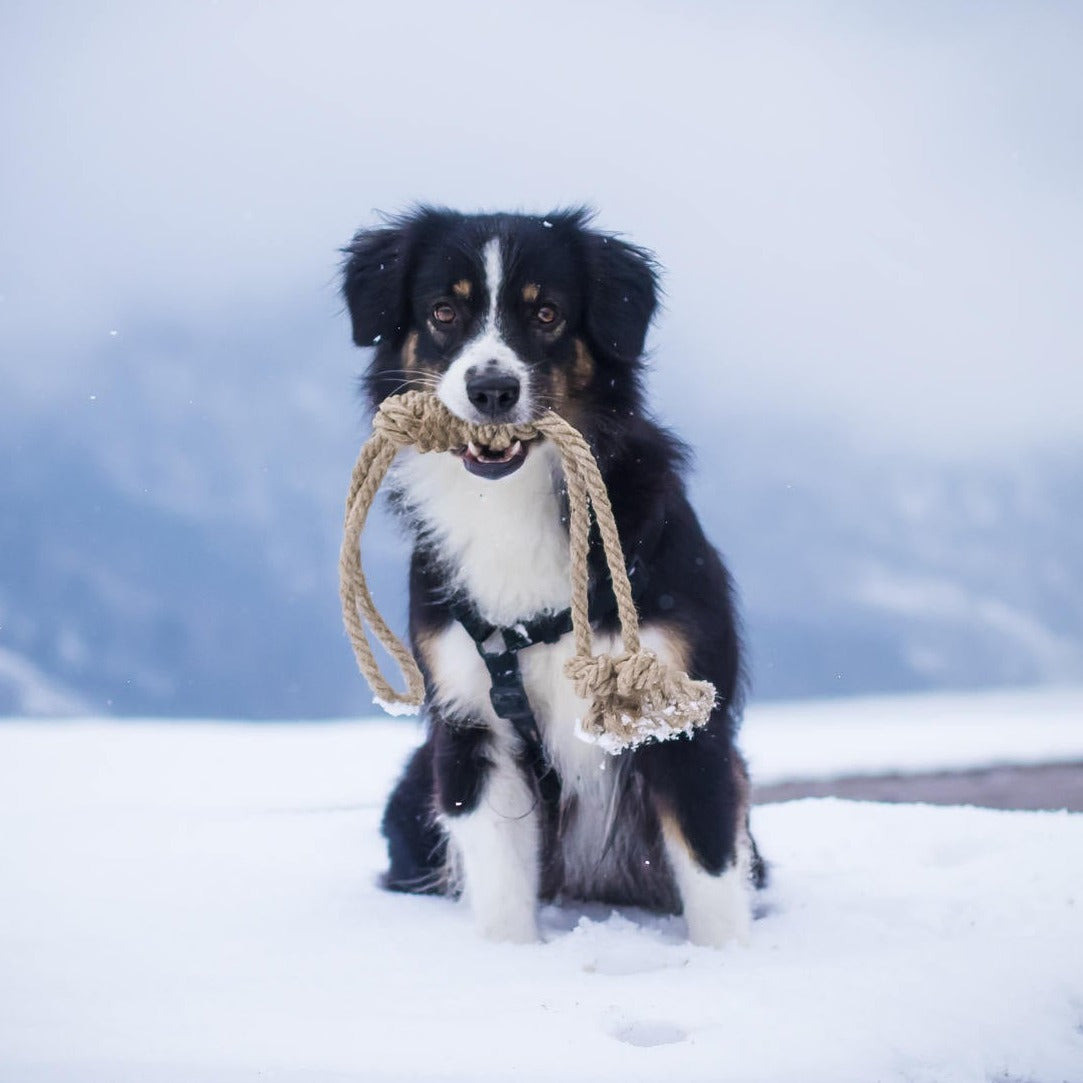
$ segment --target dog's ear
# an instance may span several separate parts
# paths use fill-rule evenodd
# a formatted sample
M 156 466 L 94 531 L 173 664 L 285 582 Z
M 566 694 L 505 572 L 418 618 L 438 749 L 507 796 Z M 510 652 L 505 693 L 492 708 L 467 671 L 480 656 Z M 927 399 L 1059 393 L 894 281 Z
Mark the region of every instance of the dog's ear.
M 344 264 L 342 292 L 351 317 L 353 340 L 357 346 L 367 347 L 382 342 L 398 345 L 408 319 L 407 302 L 408 259 L 411 242 L 411 231 L 409 222 L 399 221 L 388 226 L 358 232 L 343 251 L 347 258 Z
M 642 353 L 648 328 L 657 306 L 658 283 L 655 263 L 649 252 L 612 236 L 593 231 L 585 231 L 586 244 L 587 288 L 586 327 L 595 350 L 629 363 L 636 361 Z

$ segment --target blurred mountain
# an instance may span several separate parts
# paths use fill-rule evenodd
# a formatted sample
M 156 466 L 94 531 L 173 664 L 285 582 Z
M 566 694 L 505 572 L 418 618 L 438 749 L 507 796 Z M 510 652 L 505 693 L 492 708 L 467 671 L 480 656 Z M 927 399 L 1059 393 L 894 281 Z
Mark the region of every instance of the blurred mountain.
M 704 458 L 696 488 L 714 537 L 728 556 L 744 599 L 754 693 L 775 697 L 1081 681 L 1083 671 L 1083 448 L 1025 454 L 1011 461 L 939 462 L 924 458 L 863 456 L 845 443 L 820 434 L 776 431 L 745 432 L 710 463 Z
M 0 413 L 0 546 L 4 568 L 0 586 L 0 710 L 6 713 L 72 713 L 72 707 L 124 714 L 272 717 L 327 716 L 367 707 L 340 622 L 336 581 L 341 502 L 363 427 L 349 368 L 350 358 L 323 319 L 287 334 L 269 319 L 267 333 L 202 331 L 157 325 L 127 329 L 72 365 L 71 394 L 37 403 L 6 402 Z M 377 522 L 371 542 L 376 558 L 398 547 L 393 536 Z M 377 594 L 393 613 L 396 600 L 376 581 Z M 334 348 L 321 350 L 319 328 Z
M 365 426 L 352 384 L 361 357 L 344 345 L 342 322 L 320 316 L 284 332 L 283 321 L 267 311 L 241 333 L 155 325 L 128 328 L 78 358 L 80 374 L 62 396 L 0 405 L 0 554 L 0 712 L 10 714 L 133 714 L 294 718 L 367 713 L 371 705 L 341 629 L 335 580 L 342 496 Z M 754 695 L 763 698 L 1071 681 L 1083 677 L 1083 484 L 1079 452 L 1029 453 L 1010 462 L 953 462 L 870 454 L 815 429 L 723 415 L 693 421 L 688 436 L 697 449 L 694 500 L 740 583 Z M 394 528 L 381 518 L 367 536 L 366 564 L 381 604 L 402 619 L 405 558 Z

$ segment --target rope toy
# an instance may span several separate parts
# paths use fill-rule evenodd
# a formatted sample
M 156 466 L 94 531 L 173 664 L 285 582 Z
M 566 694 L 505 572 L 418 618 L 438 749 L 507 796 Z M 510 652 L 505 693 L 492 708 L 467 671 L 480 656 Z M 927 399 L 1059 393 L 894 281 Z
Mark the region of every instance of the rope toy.
M 353 471 L 348 495 L 339 570 L 343 618 L 360 669 L 381 705 L 393 713 L 415 713 L 425 698 L 424 680 L 413 654 L 392 631 L 374 604 L 361 566 L 360 539 L 372 502 L 398 450 L 411 445 L 423 453 L 464 448 L 470 440 L 502 452 L 515 441 L 547 437 L 559 452 L 566 481 L 570 511 L 571 610 L 575 653 L 563 669 L 581 698 L 590 701 L 586 716 L 578 722 L 578 735 L 614 754 L 649 740 L 665 740 L 706 724 L 715 705 L 715 689 L 709 682 L 694 680 L 640 645 L 638 618 L 609 498 L 595 459 L 583 435 L 552 410 L 534 422 L 510 425 L 473 425 L 454 416 L 432 392 L 410 391 L 384 399 L 374 418 L 372 437 L 364 444 Z M 591 526 L 588 503 L 593 507 L 617 604 L 623 651 L 619 654 L 594 656 L 588 609 L 588 556 Z M 395 691 L 381 673 L 365 631 L 366 623 L 395 660 L 406 682 L 406 692 Z

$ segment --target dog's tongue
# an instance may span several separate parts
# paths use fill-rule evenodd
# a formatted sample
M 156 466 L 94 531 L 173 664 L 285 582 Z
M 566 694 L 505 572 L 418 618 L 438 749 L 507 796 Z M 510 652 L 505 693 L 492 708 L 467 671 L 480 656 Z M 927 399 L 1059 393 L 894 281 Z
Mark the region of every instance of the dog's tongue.
M 476 476 L 492 480 L 507 476 L 517 470 L 526 458 L 527 446 L 517 439 L 507 448 L 501 451 L 497 451 L 489 447 L 471 442 L 459 453 L 467 470 Z

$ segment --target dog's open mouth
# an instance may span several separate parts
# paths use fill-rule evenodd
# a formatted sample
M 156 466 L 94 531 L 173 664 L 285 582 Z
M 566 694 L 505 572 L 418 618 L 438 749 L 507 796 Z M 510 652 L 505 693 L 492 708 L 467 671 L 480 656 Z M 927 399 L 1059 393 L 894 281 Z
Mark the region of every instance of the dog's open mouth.
M 477 444 L 472 441 L 464 448 L 452 452 L 461 458 L 466 469 L 476 476 L 492 480 L 506 477 L 520 468 L 525 460 L 532 442 L 528 441 L 516 440 L 506 449 L 498 451 L 484 445 Z

